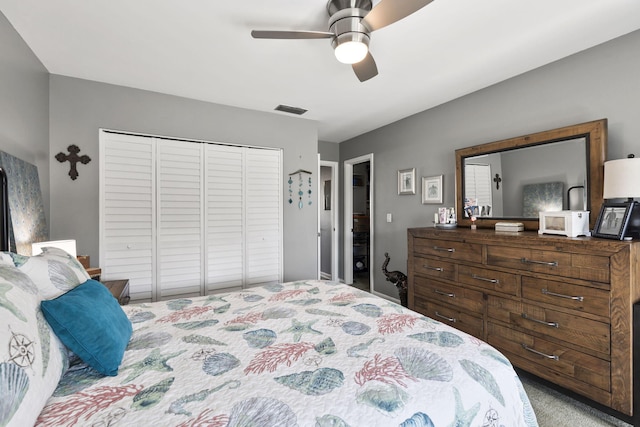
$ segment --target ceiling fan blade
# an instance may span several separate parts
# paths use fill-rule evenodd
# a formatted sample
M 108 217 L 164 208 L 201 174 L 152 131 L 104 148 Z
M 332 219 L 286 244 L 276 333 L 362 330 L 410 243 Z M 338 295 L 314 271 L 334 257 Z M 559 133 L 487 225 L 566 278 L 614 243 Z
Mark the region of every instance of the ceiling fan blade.
M 362 82 L 366 81 L 376 76 L 378 73 L 377 67 L 375 61 L 369 51 L 366 57 L 361 61 L 357 63 L 352 64 L 353 71 L 354 71 L 358 79 Z
M 256 30 L 251 31 L 251 37 L 259 39 L 316 39 L 331 38 L 335 36 L 335 34 L 331 32 L 315 31 L 274 31 L 266 30 L 264 31 Z
M 396 22 L 410 15 L 432 2 L 434 0 L 404 0 L 400 1 L 394 0 L 381 0 L 363 19 L 361 23 L 365 25 L 370 31 L 374 31 Z

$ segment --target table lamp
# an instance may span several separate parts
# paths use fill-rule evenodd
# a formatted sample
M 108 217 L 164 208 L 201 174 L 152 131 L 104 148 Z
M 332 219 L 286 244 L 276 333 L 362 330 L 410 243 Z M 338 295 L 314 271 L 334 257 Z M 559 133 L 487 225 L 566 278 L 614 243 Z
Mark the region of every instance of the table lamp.
M 633 238 L 640 238 L 640 203 L 633 200 L 640 196 L 640 158 L 636 158 L 632 153 L 627 158 L 608 161 L 604 162 L 604 172 L 603 197 L 605 200 L 602 207 L 598 223 L 601 224 L 606 212 L 617 212 L 618 219 L 621 223 L 623 227 L 616 236 L 620 239 L 624 239 L 629 240 Z M 627 199 L 619 203 L 612 202 L 611 199 Z
M 47 247 L 53 247 L 61 249 L 65 251 L 71 255 L 75 258 L 77 256 L 76 247 L 76 240 L 59 240 L 55 241 L 48 241 L 32 243 L 32 256 L 37 255 L 42 252 L 42 248 Z

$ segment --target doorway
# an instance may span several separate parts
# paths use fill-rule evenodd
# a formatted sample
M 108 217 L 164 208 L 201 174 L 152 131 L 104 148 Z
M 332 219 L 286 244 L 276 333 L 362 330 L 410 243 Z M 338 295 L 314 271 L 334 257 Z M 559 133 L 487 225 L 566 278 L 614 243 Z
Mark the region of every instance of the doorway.
M 368 291 L 372 292 L 374 287 L 373 279 L 374 275 L 373 225 L 374 221 L 373 214 L 373 153 L 345 161 L 344 168 L 345 183 L 344 188 L 345 201 L 344 218 L 345 229 L 344 234 L 344 278 L 346 283 Z
M 338 214 L 339 209 L 338 202 L 338 162 L 324 161 L 320 160 L 319 165 L 318 182 L 319 186 L 318 219 L 318 279 L 338 281 L 338 238 L 337 234 Z

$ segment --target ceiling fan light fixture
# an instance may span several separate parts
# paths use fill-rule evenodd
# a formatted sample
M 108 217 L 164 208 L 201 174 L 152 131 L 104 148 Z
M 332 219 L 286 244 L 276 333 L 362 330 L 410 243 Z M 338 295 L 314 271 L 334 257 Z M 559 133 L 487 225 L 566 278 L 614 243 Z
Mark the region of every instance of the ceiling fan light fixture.
M 362 33 L 353 32 L 342 34 L 335 38 L 333 43 L 335 56 L 339 62 L 346 64 L 352 64 L 360 62 L 367 56 L 368 50 L 368 45 L 369 37 Z

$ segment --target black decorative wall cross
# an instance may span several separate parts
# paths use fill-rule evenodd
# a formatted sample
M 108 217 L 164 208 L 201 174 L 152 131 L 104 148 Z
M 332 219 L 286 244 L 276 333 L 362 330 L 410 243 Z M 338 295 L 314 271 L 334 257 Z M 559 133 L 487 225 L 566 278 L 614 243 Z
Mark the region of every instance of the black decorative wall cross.
M 494 182 L 496 183 L 496 189 L 499 190 L 500 182 L 502 182 L 502 180 L 499 175 L 500 174 L 496 173 L 494 178 L 493 181 Z
M 62 152 L 58 153 L 55 157 L 61 163 L 66 161 L 70 161 L 70 168 L 69 175 L 72 180 L 76 180 L 78 176 L 77 165 L 78 162 L 85 164 L 89 163 L 92 159 L 86 155 L 79 156 L 80 148 L 75 145 L 68 146 L 69 155 Z

